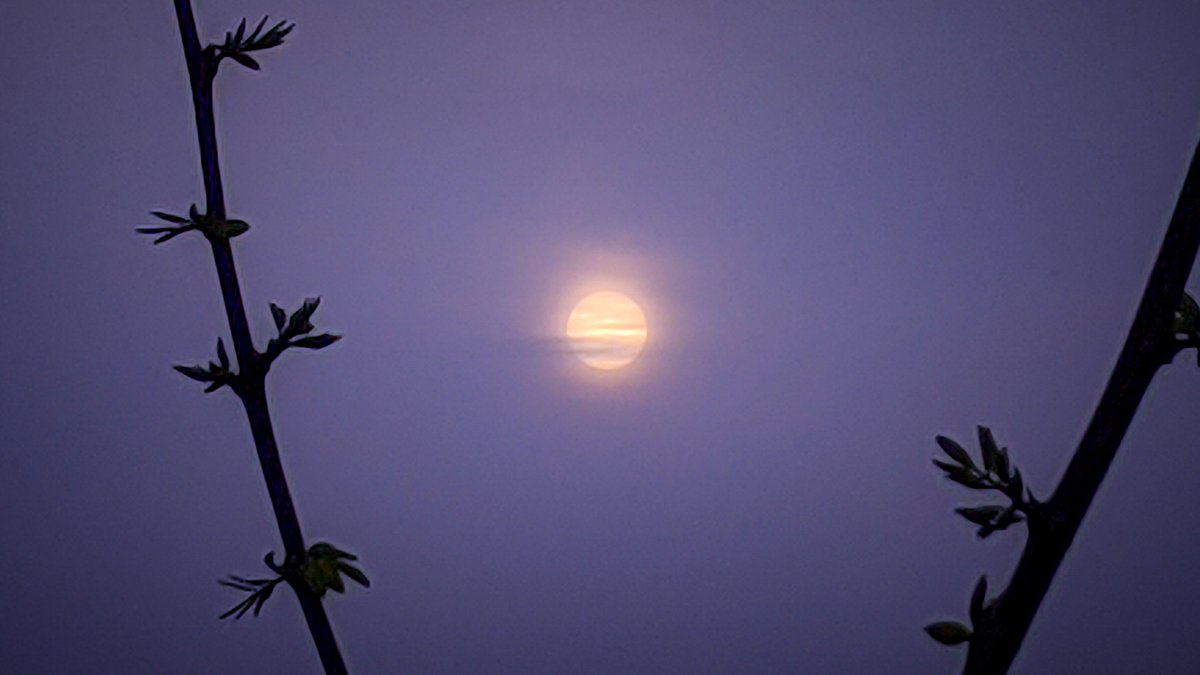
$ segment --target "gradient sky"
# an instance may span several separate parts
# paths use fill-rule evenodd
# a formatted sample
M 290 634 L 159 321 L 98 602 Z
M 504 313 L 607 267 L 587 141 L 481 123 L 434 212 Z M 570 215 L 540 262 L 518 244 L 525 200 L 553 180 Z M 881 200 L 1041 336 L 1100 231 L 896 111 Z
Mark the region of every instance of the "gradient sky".
M 244 293 L 260 346 L 269 336 L 268 300 L 293 308 L 308 294 L 324 297 L 315 323 L 347 338 L 323 353 L 288 353 L 270 374 L 271 409 L 306 536 L 356 551 L 374 584 L 326 603 L 352 669 L 360 673 L 957 672 L 963 651 L 937 646 L 920 629 L 933 619 L 962 618 L 977 575 L 1006 580 L 1020 551 L 1020 529 L 980 542 L 952 509 L 974 499 L 931 467 L 937 432 L 974 444 L 974 425 L 990 424 L 1038 494 L 1047 495 L 1075 447 L 1123 341 L 1200 130 L 1200 7 L 1193 3 L 340 2 L 196 0 L 201 34 L 214 40 L 244 15 L 287 17 L 299 26 L 257 74 L 226 63 L 217 84 L 219 133 L 229 210 L 254 228 L 235 243 Z M 209 250 L 198 236 L 155 247 L 133 232 L 152 208 L 178 212 L 203 199 L 188 84 L 171 2 L 5 3 L 1 9 L 0 342 L 0 541 L 5 542 L 0 659 L 12 673 L 306 673 L 320 667 L 294 598 L 280 593 L 257 620 L 217 621 L 240 596 L 214 582 L 226 574 L 260 575 L 262 554 L 281 548 L 244 416 L 228 390 L 207 397 L 169 366 L 206 361 L 226 327 Z M 1013 669 L 1027 674 L 1184 672 L 1200 661 L 1196 629 L 1200 375 L 1189 352 L 1158 376 Z M 561 348 L 566 312 L 584 293 L 605 288 L 631 295 L 647 310 L 652 338 L 636 367 L 601 377 Z

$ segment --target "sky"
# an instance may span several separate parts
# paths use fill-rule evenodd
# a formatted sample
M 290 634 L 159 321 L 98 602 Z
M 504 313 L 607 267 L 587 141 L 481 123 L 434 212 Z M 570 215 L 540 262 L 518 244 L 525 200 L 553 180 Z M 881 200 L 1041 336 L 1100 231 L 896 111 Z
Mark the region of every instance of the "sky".
M 290 309 L 320 294 L 316 325 L 346 338 L 320 353 L 287 353 L 269 375 L 271 411 L 305 536 L 355 552 L 372 582 L 325 603 L 352 671 L 366 673 L 957 673 L 964 651 L 936 645 L 920 629 L 934 620 L 961 619 L 979 574 L 1000 588 L 1021 552 L 1020 527 L 981 541 L 952 508 L 980 501 L 932 467 L 937 433 L 974 445 L 975 424 L 990 425 L 1038 495 L 1050 493 L 1087 423 L 1126 334 L 1200 131 L 1200 8 L 1193 3 L 366 2 L 195 0 L 201 35 L 215 41 L 244 16 L 292 19 L 298 27 L 255 73 L 226 62 L 217 81 L 217 121 L 229 213 L 252 224 L 234 247 L 255 339 L 266 344 L 272 301 Z M 179 212 L 203 198 L 188 82 L 171 2 L 4 3 L 0 82 L 0 317 L 0 541 L 5 542 L 0 657 L 14 673 L 318 673 L 319 663 L 294 598 L 277 593 L 257 619 L 216 620 L 241 597 L 216 579 L 264 574 L 262 555 L 281 546 L 241 406 L 227 389 L 207 396 L 170 366 L 206 362 L 227 329 L 208 246 L 192 235 L 156 247 L 134 232 L 152 209 Z M 1200 377 L 1188 352 L 1158 375 L 1012 670 L 1022 674 L 1184 672 L 1200 660 L 1196 629 L 1197 394 Z M 588 292 L 623 292 L 644 308 L 650 338 L 637 362 L 614 372 L 592 371 L 563 346 L 568 309 Z

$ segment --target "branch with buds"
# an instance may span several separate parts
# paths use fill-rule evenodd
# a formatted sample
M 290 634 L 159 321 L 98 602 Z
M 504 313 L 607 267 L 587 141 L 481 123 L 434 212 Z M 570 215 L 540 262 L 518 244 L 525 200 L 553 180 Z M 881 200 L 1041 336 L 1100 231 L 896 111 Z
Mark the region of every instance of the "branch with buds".
M 264 562 L 277 574 L 270 578 L 251 578 L 232 575 L 219 583 L 248 594 L 242 601 L 220 616 L 238 618 L 251 611 L 256 617 L 277 586 L 285 580 L 294 590 L 326 674 L 343 674 L 347 670 L 322 601 L 327 590 L 344 591 L 343 575 L 365 586 L 370 585 L 362 571 L 348 563 L 357 557 L 323 542 L 307 548 L 285 476 L 265 393 L 264 379 L 272 363 L 288 348 L 323 349 L 341 338 L 331 333 L 313 334 L 312 316 L 320 302 L 318 298 L 308 298 L 289 316 L 273 302 L 270 307 L 277 333 L 262 352 L 255 349 L 234 264 L 232 240 L 250 230 L 247 222 L 227 217 L 218 155 L 213 100 L 213 83 L 219 65 L 226 57 L 251 70 L 260 70 L 260 64 L 251 54 L 280 46 L 295 26 L 283 20 L 268 28 L 265 17 L 247 34 L 245 19 L 222 42 L 201 46 L 190 0 L 174 0 L 190 82 L 205 193 L 205 212 L 193 203 L 185 215 L 156 210 L 150 213 L 165 224 L 137 228 L 137 232 L 155 236 L 154 244 L 164 243 L 189 232 L 201 232 L 210 245 L 237 363 L 236 372 L 223 338 L 217 340 L 216 359 L 200 366 L 175 365 L 177 372 L 205 384 L 207 393 L 229 386 L 242 401 L 276 521 L 286 553 L 286 564 L 277 567 L 269 553 Z
M 1195 148 L 1169 224 L 1127 336 L 1102 395 L 1058 485 L 1044 503 L 1034 498 L 1009 460 L 1007 450 L 997 447 L 988 429 L 979 427 L 982 466 L 976 464 L 962 446 L 941 436 L 936 441 L 951 461 L 934 460 L 950 479 L 974 490 L 1001 492 L 1010 504 L 962 507 L 956 511 L 979 528 L 977 534 L 982 538 L 1024 520 L 1029 530 L 1018 564 L 1004 589 L 988 602 L 986 580 L 981 578 L 970 601 L 971 627 L 948 620 L 926 626 L 925 631 L 941 644 L 968 644 L 964 675 L 1003 675 L 1011 667 L 1045 596 L 1082 523 L 1159 368 L 1171 362 L 1181 350 L 1200 346 L 1200 305 L 1184 290 L 1200 246 L 1200 147 Z
M 305 299 L 299 308 L 288 317 L 284 311 L 274 303 L 270 303 L 271 312 L 278 332 L 277 337 L 270 339 L 266 352 L 252 352 L 253 369 L 248 369 L 246 374 L 234 372 L 230 369 L 230 361 L 222 338 L 217 339 L 217 360 L 196 366 L 176 365 L 175 370 L 192 379 L 207 384 L 204 393 L 210 393 L 227 385 L 241 397 L 247 396 L 253 389 L 254 381 L 247 380 L 248 377 L 259 378 L 264 377 L 271 365 L 284 351 L 292 347 L 314 350 L 324 349 L 341 339 L 340 335 L 329 333 L 307 335 L 315 329 L 310 320 L 320 302 L 319 296 Z

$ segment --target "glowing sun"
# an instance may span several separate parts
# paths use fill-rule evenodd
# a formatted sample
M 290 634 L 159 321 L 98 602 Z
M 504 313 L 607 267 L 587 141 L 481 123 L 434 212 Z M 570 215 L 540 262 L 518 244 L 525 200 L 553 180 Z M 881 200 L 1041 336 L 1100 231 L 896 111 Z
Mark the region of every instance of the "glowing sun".
M 601 370 L 614 370 L 628 365 L 636 359 L 644 348 L 648 335 L 646 318 L 641 308 L 630 298 L 620 293 L 604 291 L 585 296 L 572 310 L 567 321 L 566 333 L 571 346 L 580 359 L 589 366 Z

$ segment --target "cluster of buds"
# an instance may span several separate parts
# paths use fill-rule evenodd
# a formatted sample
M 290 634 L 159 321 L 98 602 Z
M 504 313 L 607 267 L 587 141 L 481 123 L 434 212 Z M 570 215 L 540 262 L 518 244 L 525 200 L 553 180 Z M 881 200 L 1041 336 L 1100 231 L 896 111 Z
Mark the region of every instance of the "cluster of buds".
M 264 50 L 283 44 L 285 36 L 293 30 L 295 24 L 289 24 L 285 21 L 280 21 L 264 33 L 262 32 L 268 17 L 264 17 L 249 35 L 245 34 L 246 22 L 244 18 L 234 32 L 226 32 L 224 43 L 209 45 L 207 50 L 216 63 L 225 58 L 231 58 L 239 64 L 253 70 L 260 70 L 260 65 L 248 52 Z
M 151 215 L 173 224 L 169 226 L 147 227 L 135 228 L 138 233 L 160 235 L 154 240 L 154 244 L 162 243 L 189 231 L 199 231 L 210 241 L 219 239 L 227 240 L 245 233 L 249 228 L 249 224 L 245 221 L 233 219 L 217 219 L 205 214 L 199 213 L 197 205 L 191 204 L 187 217 L 160 211 L 152 211 Z
M 279 583 L 286 581 L 302 581 L 319 599 L 329 590 L 344 594 L 345 584 L 340 576 L 344 575 L 364 587 L 370 587 L 370 581 L 361 570 L 347 562 L 358 560 L 356 556 L 325 542 L 318 542 L 309 548 L 303 560 L 298 561 L 292 560 L 277 566 L 272 551 L 266 554 L 263 561 L 277 576 L 270 578 L 251 579 L 233 575 L 217 582 L 222 585 L 248 593 L 247 597 L 219 617 L 223 619 L 231 617 L 238 619 L 250 611 L 256 617 Z
M 960 444 L 945 436 L 936 436 L 936 442 L 951 462 L 934 458 L 933 463 L 945 472 L 947 478 L 966 487 L 976 490 L 992 490 L 1000 492 L 1010 500 L 1010 505 L 989 505 L 959 508 L 955 511 L 972 523 L 979 526 L 977 533 L 982 539 L 996 531 L 1005 529 L 1022 520 L 1036 509 L 1037 501 L 1025 486 L 1019 469 L 1011 463 L 1007 449 L 998 446 L 989 427 L 978 426 L 978 434 L 982 457 L 982 466 L 977 465 L 970 455 Z
M 1042 507 L 1025 485 L 1019 469 L 1012 463 L 1007 448 L 997 445 L 990 428 L 980 425 L 977 429 L 982 462 L 977 463 L 963 446 L 948 437 L 938 435 L 935 440 L 948 460 L 933 459 L 933 464 L 943 471 L 948 479 L 973 490 L 998 492 L 1008 498 L 1009 505 L 1002 504 L 959 507 L 955 511 L 978 528 L 976 533 L 981 539 L 1028 518 L 1044 519 Z M 937 642 L 947 645 L 956 645 L 969 642 L 974 634 L 971 628 L 957 621 L 939 621 L 925 627 L 925 631 Z M 970 599 L 969 614 L 973 625 L 978 626 L 983 622 L 988 605 L 986 576 L 981 576 Z

